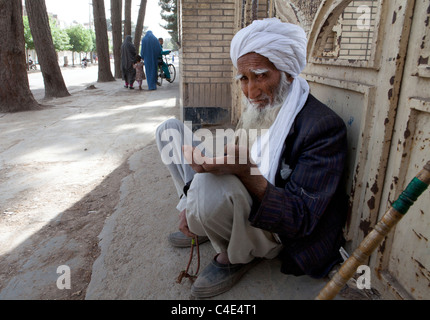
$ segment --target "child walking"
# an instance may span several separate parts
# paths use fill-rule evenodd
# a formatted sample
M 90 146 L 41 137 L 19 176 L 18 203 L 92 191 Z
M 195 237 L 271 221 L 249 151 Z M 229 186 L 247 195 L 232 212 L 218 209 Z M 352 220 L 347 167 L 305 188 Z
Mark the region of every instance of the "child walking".
M 142 83 L 146 78 L 146 76 L 143 69 L 144 63 L 142 60 L 141 56 L 137 55 L 136 58 L 136 62 L 133 66 L 134 69 L 136 69 L 136 80 L 139 85 L 139 90 L 142 90 Z

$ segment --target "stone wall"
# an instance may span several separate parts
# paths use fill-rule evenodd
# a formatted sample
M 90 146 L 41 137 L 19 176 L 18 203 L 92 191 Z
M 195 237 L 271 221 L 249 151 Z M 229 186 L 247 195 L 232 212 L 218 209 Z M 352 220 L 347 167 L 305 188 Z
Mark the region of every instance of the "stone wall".
M 196 125 L 205 124 L 222 124 L 230 121 L 231 107 L 231 86 L 233 74 L 229 52 L 231 40 L 234 34 L 235 0 L 180 0 L 180 6 L 182 54 L 181 65 L 182 81 L 181 94 L 184 120 L 191 121 Z
M 236 114 L 240 114 L 240 108 L 237 104 L 238 89 L 233 79 L 233 68 L 230 57 L 230 43 L 235 33 L 241 28 L 252 23 L 252 0 L 247 0 L 243 8 L 243 1 L 235 0 L 180 0 L 178 4 L 179 12 L 179 18 L 180 39 L 182 43 L 180 64 L 181 76 L 181 101 L 183 120 L 192 121 L 196 128 L 202 125 L 222 125 L 234 123 L 236 119 Z M 267 18 L 273 1 L 268 0 L 258 0 L 257 19 Z

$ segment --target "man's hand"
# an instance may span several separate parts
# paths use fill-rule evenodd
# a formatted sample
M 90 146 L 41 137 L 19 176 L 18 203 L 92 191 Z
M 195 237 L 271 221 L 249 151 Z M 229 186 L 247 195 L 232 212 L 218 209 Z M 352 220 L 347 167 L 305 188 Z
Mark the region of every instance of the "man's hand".
M 231 174 L 239 176 L 244 175 L 249 175 L 251 167 L 257 167 L 251 161 L 249 157 L 249 153 L 247 148 L 234 145 L 226 145 L 224 152 L 224 156 L 210 158 L 203 155 L 199 149 L 189 146 L 183 146 L 184 157 L 196 173 L 211 173 L 217 175 L 222 175 Z
M 179 226 L 179 230 L 188 237 L 192 238 L 196 237 L 196 235 L 190 231 L 188 225 L 186 217 L 186 210 L 183 210 L 179 215 L 179 221 L 180 219 Z
M 268 181 L 259 173 L 256 163 L 254 164 L 249 155 L 249 151 L 246 147 L 242 147 L 235 145 L 227 145 L 225 148 L 225 155 L 220 157 L 210 158 L 203 155 L 200 150 L 191 146 L 183 146 L 183 151 L 185 158 L 196 173 L 211 173 L 215 175 L 228 175 L 226 174 L 236 175 L 242 182 L 249 191 L 261 200 L 264 196 Z

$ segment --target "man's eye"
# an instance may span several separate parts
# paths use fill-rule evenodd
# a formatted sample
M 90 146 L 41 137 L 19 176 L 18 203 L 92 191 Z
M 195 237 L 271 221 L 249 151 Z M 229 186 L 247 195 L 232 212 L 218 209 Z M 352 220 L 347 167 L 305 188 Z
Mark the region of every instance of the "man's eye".
M 258 79 L 262 79 L 267 75 L 264 73 L 260 73 L 262 74 L 257 74 L 256 77 Z

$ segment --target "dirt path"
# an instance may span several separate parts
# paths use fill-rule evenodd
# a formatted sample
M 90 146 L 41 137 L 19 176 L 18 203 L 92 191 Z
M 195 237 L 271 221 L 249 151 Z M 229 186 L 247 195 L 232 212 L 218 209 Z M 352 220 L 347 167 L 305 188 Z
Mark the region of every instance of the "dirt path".
M 107 218 L 114 212 L 120 198 L 121 181 L 130 174 L 128 159 L 131 155 L 153 142 L 155 129 L 158 124 L 168 118 L 177 116 L 177 109 L 178 84 L 164 86 L 156 92 L 124 90 L 120 81 L 112 83 L 96 84 L 94 90 L 76 89 L 71 97 L 41 102 L 48 106 L 42 111 L 13 114 L 0 114 L 0 129 L 2 136 L 0 143 L 0 249 L 0 299 L 84 299 L 87 287 L 91 279 L 93 263 L 100 254 L 99 237 Z M 59 276 L 56 269 L 62 265 L 70 266 L 72 273 L 72 290 L 59 290 L 56 283 Z

